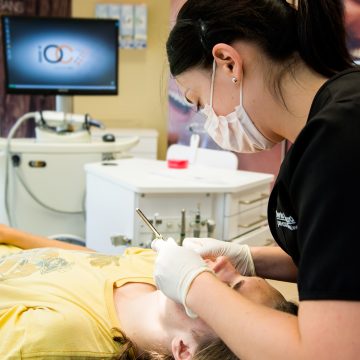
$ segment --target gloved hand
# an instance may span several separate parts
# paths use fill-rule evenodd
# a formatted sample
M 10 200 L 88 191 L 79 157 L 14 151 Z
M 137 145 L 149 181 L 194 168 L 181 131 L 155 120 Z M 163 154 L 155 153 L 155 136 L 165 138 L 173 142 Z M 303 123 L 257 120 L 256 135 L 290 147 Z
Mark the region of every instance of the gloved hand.
M 243 245 L 230 242 L 222 241 L 210 238 L 185 238 L 183 242 L 183 247 L 194 250 L 204 258 L 216 258 L 220 256 L 224 256 L 228 258 L 239 273 L 245 276 L 252 276 L 256 275 L 255 270 L 255 266 L 251 254 L 250 249 L 248 245 Z
M 175 241 L 171 238 L 166 241 L 157 239 L 153 241 L 152 248 L 159 253 L 158 254 L 155 264 L 155 269 L 154 276 L 157 287 L 167 296 L 176 302 L 183 304 L 185 308 L 186 312 L 189 317 L 195 318 L 198 316 L 186 306 L 186 297 L 193 280 L 201 273 L 205 271 L 213 272 L 207 265 L 200 255 L 190 249 L 186 249 L 177 245 Z

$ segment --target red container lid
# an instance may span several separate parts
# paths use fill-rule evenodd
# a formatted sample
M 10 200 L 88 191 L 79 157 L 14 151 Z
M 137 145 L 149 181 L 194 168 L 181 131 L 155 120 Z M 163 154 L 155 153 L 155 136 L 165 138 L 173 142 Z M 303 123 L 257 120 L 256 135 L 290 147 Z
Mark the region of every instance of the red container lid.
M 180 169 L 186 169 L 188 166 L 188 160 L 182 159 L 168 159 L 167 162 L 167 164 L 169 168 Z

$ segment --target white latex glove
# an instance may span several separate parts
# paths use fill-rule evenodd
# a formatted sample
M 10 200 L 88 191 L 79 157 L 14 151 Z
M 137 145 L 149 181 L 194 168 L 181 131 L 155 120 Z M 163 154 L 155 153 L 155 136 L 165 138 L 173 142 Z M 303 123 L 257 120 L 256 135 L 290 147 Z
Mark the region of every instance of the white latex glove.
M 171 237 L 170 237 L 165 241 L 162 239 L 154 239 L 151 243 L 151 247 L 155 252 L 159 252 L 160 248 L 167 242 L 171 243 L 175 245 L 177 245 L 176 240 Z
M 153 241 L 152 248 L 159 253 L 158 254 L 155 264 L 154 276 L 157 287 L 168 297 L 178 303 L 182 303 L 185 308 L 186 312 L 189 317 L 195 318 L 198 316 L 186 306 L 186 297 L 193 280 L 201 273 L 205 271 L 213 272 L 207 265 L 200 255 L 190 249 L 186 249 L 177 245 L 175 241 L 171 238 L 166 241 L 157 239 Z
M 210 238 L 185 238 L 183 242 L 183 247 L 194 250 L 204 258 L 208 257 L 212 257 L 216 258 L 220 256 L 224 256 L 228 258 L 239 273 L 245 276 L 252 276 L 256 275 L 255 270 L 255 266 L 251 254 L 249 245 L 243 245 L 230 242 L 222 241 Z

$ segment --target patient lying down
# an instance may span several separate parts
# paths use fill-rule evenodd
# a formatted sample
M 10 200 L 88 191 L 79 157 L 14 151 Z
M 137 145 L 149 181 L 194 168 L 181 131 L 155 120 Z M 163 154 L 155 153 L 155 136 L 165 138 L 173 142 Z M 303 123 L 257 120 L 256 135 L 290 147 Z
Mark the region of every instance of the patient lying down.
M 182 306 L 165 297 L 156 287 L 152 276 L 155 253 L 151 250 L 131 248 L 122 255 L 116 256 L 97 253 L 85 248 L 54 241 L 28 234 L 0 225 L 0 243 L 9 245 L 0 245 L 0 349 L 1 359 L 34 358 L 66 358 L 89 359 L 93 358 L 112 359 L 237 359 L 201 319 L 189 319 Z M 264 280 L 256 277 L 245 277 L 237 274 L 226 258 L 219 258 L 209 264 L 221 279 L 250 300 L 283 311 L 295 313 L 295 307 L 286 301 L 281 294 Z

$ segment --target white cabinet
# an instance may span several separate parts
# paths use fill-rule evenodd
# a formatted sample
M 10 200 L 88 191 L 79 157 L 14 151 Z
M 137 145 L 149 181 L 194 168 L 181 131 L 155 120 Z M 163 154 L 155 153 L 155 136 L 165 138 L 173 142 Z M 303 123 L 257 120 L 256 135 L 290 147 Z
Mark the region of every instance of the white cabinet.
M 227 229 L 226 236 L 226 240 L 230 240 L 247 233 L 267 223 L 267 206 L 270 189 L 269 184 L 260 186 L 256 186 L 246 191 L 241 191 L 234 193 L 225 195 L 224 227 Z
M 133 246 L 149 246 L 153 236 L 151 232 L 136 213 L 135 208 L 140 208 L 148 218 L 152 220 L 159 232 L 165 237 L 172 237 L 179 241 L 181 222 L 181 210 L 186 209 L 186 236 L 193 237 L 196 211 L 200 209 L 201 218 L 200 229 L 200 237 L 208 237 L 207 219 L 215 221 L 215 231 L 213 237 L 229 241 L 238 240 L 246 236 L 247 242 L 256 230 L 267 228 L 266 214 L 268 197 L 273 175 L 200 166 L 192 166 L 187 169 L 168 169 L 165 161 L 161 161 L 133 158 L 86 165 L 87 192 L 86 209 L 86 232 L 87 246 L 99 251 L 115 253 L 123 250 L 122 244 L 127 241 Z M 256 231 L 257 238 L 265 244 L 268 239 L 268 233 L 261 235 Z

